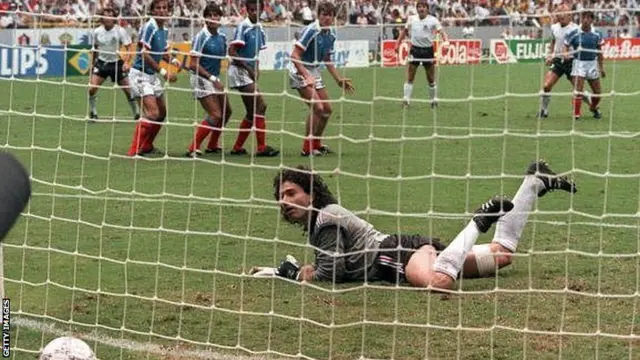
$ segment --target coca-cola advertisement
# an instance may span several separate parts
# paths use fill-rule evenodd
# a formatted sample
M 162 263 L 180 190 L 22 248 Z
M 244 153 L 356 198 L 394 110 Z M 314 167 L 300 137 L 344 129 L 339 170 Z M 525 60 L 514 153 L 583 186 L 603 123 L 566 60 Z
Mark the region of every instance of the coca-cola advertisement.
M 481 60 L 482 50 L 482 44 L 481 40 L 450 40 L 449 43 L 443 46 L 439 46 L 437 42 L 434 44 L 438 57 L 438 65 L 452 65 L 479 64 Z M 409 54 L 410 42 L 404 42 L 401 46 L 399 57 L 396 48 L 396 40 L 386 40 L 382 42 L 382 67 L 393 67 L 406 65 Z
M 635 60 L 640 59 L 640 38 L 610 38 L 604 40 L 604 44 L 602 48 L 602 52 L 605 59 L 614 60 Z

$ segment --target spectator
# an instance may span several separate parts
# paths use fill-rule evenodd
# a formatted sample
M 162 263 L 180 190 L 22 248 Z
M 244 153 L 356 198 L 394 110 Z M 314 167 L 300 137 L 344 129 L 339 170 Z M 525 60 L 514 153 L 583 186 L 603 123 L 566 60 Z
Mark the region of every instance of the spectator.
M 314 16 L 312 11 L 308 3 L 303 1 L 301 11 L 302 22 L 304 25 L 308 25 L 314 21 Z

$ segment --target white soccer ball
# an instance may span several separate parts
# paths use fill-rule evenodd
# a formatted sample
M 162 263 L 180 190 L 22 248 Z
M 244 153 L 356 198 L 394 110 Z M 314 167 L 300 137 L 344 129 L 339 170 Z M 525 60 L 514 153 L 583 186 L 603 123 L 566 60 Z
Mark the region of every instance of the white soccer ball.
M 91 348 L 82 340 L 72 337 L 60 337 L 49 342 L 41 352 L 38 360 L 97 360 Z

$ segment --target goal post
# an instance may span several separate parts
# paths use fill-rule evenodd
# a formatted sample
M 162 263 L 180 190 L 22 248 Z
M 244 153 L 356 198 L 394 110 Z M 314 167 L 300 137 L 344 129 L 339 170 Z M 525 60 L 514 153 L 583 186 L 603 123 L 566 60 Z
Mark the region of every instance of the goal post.
M 156 144 L 165 155 L 133 158 L 126 156 L 135 126 L 123 92 L 108 80 L 98 89 L 98 120 L 89 123 L 87 97 L 90 71 L 82 41 L 94 28 L 74 27 L 0 30 L 0 39 L 11 39 L 0 50 L 0 148 L 18 155 L 32 175 L 33 196 L 27 210 L 0 248 L 0 293 L 11 300 L 11 354 L 16 359 L 35 356 L 52 338 L 71 334 L 86 341 L 100 359 L 378 359 L 452 358 L 522 359 L 554 357 L 560 359 L 637 357 L 640 281 L 640 173 L 637 110 L 640 38 L 606 38 L 603 50 L 607 75 L 602 81 L 601 120 L 591 119 L 588 109 L 580 122 L 571 119 L 572 84 L 562 77 L 551 91 L 550 116 L 538 120 L 542 84 L 547 73 L 545 39 L 505 39 L 491 27 L 475 27 L 474 38 L 462 38 L 462 28 L 446 25 L 450 43 L 437 49 L 436 79 L 438 106 L 431 109 L 424 68 L 418 68 L 410 107 L 402 107 L 408 49 L 396 55 L 394 39 L 378 39 L 385 26 L 338 26 L 335 61 L 339 71 L 353 80 L 357 93 L 345 96 L 324 69 L 322 74 L 333 110 L 324 141 L 334 152 L 325 157 L 300 157 L 308 108 L 288 82 L 288 57 L 298 25 L 265 26 L 269 48 L 261 54 L 259 86 L 267 104 L 267 142 L 281 153 L 275 158 L 255 157 L 255 135 L 247 141 L 248 156 L 229 155 L 245 112 L 238 90 L 228 90 L 233 113 L 219 140 L 224 152 L 194 158 L 183 156 L 205 114 L 193 96 L 188 71 L 181 71 L 175 84 L 163 83 L 167 115 Z M 421 234 L 450 243 L 470 219 L 476 207 L 494 195 L 515 196 L 528 166 L 539 158 L 577 183 L 577 194 L 554 191 L 536 200 L 511 265 L 484 279 L 461 279 L 448 294 L 379 282 L 353 283 L 297 283 L 279 278 L 254 278 L 248 273 L 252 266 L 276 267 L 289 253 L 305 264 L 314 264 L 314 252 L 303 229 L 283 220 L 272 182 L 278 171 L 304 165 L 323 177 L 338 203 L 386 234 Z M 168 31 L 183 62 L 190 49 L 188 42 L 203 24 L 199 19 L 173 17 Z M 12 66 L 22 57 L 35 59 L 30 67 Z M 480 237 L 477 244 L 489 244 L 494 230 Z

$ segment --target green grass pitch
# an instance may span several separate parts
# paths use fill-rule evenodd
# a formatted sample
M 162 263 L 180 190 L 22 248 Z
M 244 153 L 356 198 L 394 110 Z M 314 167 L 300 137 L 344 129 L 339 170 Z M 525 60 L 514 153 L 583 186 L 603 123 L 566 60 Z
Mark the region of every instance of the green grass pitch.
M 54 337 L 53 329 L 97 336 L 102 342 L 90 342 L 101 359 L 177 359 L 185 351 L 208 351 L 233 356 L 266 351 L 322 359 L 386 358 L 479 359 L 616 359 L 639 358 L 637 335 L 640 270 L 639 200 L 640 182 L 638 97 L 640 68 L 636 62 L 608 62 L 603 88 L 617 94 L 602 101 L 603 120 L 592 120 L 587 110 L 579 123 L 571 121 L 569 85 L 564 79 L 555 90 L 566 94 L 552 98 L 550 118 L 538 121 L 535 116 L 539 103 L 537 94 L 545 68 L 541 64 L 491 65 L 439 68 L 438 92 L 444 100 L 436 111 L 415 100 L 407 111 L 400 106 L 404 69 L 347 69 L 358 91 L 348 102 L 335 103 L 326 143 L 337 153 L 323 158 L 306 159 L 299 156 L 306 108 L 289 90 L 285 72 L 265 72 L 259 81 L 268 98 L 268 143 L 282 150 L 281 158 L 206 156 L 195 161 L 182 156 L 203 113 L 188 90 L 186 73 L 168 94 L 168 123 L 156 142 L 170 157 L 136 161 L 123 157 L 131 141 L 133 124 L 108 120 L 115 114 L 120 121 L 131 117 L 122 92 L 103 89 L 99 94 L 99 113 L 105 122 L 87 125 L 86 78 L 70 78 L 66 84 L 52 78 L 39 83 L 1 80 L 0 145 L 19 156 L 32 173 L 35 194 L 26 213 L 6 240 L 4 255 L 5 292 L 12 301 L 14 359 L 31 359 L 42 344 Z M 278 166 L 310 165 L 323 173 L 342 205 L 357 212 L 381 230 L 436 235 L 448 242 L 457 234 L 477 205 L 495 194 L 514 195 L 527 164 L 542 156 L 558 172 L 570 171 L 580 190 L 574 197 L 556 192 L 540 199 L 522 238 L 515 263 L 494 278 L 461 281 L 461 293 L 447 296 L 382 284 L 296 285 L 281 280 L 253 279 L 240 275 L 254 265 L 274 265 L 289 252 L 305 263 L 313 260 L 301 230 L 280 221 L 270 184 Z M 244 112 L 237 96 L 232 97 L 234 114 L 222 141 L 227 152 L 235 139 L 238 122 Z M 427 89 L 421 69 L 413 97 L 426 99 Z M 170 355 L 158 355 L 149 349 L 169 349 Z M 130 340 L 142 346 L 132 349 L 121 340 Z M 484 234 L 478 243 L 488 243 L 492 236 Z M 329 91 L 335 97 L 338 89 L 330 82 Z

